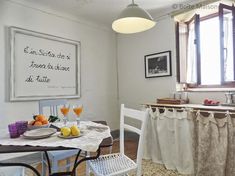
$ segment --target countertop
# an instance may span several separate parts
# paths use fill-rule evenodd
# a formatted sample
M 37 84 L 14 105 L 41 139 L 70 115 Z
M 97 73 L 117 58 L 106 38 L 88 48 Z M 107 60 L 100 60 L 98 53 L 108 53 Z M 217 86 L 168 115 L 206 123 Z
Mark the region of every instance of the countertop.
M 196 109 L 213 110 L 230 111 L 235 111 L 235 106 L 223 106 L 219 105 L 215 106 L 208 106 L 201 104 L 167 104 L 151 103 L 143 103 L 142 105 L 146 106 L 159 107 L 167 107 L 171 108 L 169 107 L 178 108 L 191 108 Z

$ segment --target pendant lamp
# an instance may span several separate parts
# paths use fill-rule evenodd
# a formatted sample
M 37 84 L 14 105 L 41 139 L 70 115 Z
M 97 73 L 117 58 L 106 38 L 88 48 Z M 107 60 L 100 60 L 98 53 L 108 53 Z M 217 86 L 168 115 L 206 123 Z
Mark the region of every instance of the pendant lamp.
M 112 29 L 117 32 L 120 33 L 127 34 L 136 33 L 140 32 L 145 31 L 155 26 L 156 23 L 148 12 L 141 8 L 136 4 L 135 5 L 134 0 L 132 0 L 132 3 L 130 4 L 122 11 L 117 20 L 115 20 L 112 24 Z

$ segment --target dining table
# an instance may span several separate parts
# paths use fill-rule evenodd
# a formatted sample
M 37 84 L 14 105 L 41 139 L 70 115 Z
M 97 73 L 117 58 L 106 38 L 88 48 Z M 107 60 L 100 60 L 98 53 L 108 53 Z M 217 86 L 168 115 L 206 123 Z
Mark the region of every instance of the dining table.
M 83 150 L 85 149 L 81 147 L 82 149 L 75 147 L 72 144 L 72 147 L 69 147 L 68 144 L 66 146 L 62 146 L 60 145 L 61 143 L 56 146 L 48 146 L 44 144 L 43 146 L 38 145 L 17 145 L 17 142 L 10 144 L 11 145 L 2 144 L 0 139 L 0 154 L 16 153 L 37 152 L 44 152 L 47 160 L 49 176 L 64 176 L 68 175 L 72 176 L 76 176 L 76 170 L 79 165 L 83 162 L 90 160 L 92 160 L 97 159 L 100 155 L 102 148 L 111 147 L 113 143 L 113 140 L 111 135 L 106 135 L 104 139 L 102 139 L 100 143 L 97 147 L 97 150 L 91 152 L 95 152 L 91 155 L 81 155 L 82 150 L 86 152 L 84 153 L 90 152 L 92 151 Z M 66 171 L 53 173 L 51 171 L 50 159 L 47 151 L 69 150 L 72 150 L 70 149 L 78 149 L 78 152 L 75 158 L 74 162 L 73 167 L 70 171 Z M 37 169 L 30 165 L 25 162 L 26 163 L 10 162 L 6 162 L 0 161 L 0 167 L 4 167 L 19 166 L 25 167 L 31 170 L 35 175 L 40 176 L 40 172 Z M 94 121 L 91 123 L 103 125 L 108 129 L 109 134 L 110 134 L 110 130 L 108 126 L 107 125 L 106 121 Z M 57 125 L 51 124 L 50 128 L 55 128 L 58 132 L 60 129 Z M 77 142 L 84 143 L 81 145 L 85 146 L 86 141 L 83 142 L 82 138 Z M 63 139 L 57 138 L 61 141 Z M 99 129 L 98 126 L 97 129 Z M 18 141 L 20 140 L 19 138 Z

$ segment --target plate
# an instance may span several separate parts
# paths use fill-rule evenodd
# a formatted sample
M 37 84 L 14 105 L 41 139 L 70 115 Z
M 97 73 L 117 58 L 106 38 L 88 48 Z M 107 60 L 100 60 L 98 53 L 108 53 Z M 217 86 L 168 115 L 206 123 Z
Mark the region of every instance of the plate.
M 31 131 L 26 131 L 23 135 L 25 138 L 30 139 L 40 139 L 49 137 L 55 133 L 57 132 L 57 130 L 53 128 L 38 128 L 40 129 L 29 130 Z
M 219 104 L 202 104 L 205 106 L 219 106 Z
M 51 125 L 50 124 L 46 124 L 44 125 L 38 126 L 32 125 L 28 125 L 27 129 L 28 127 L 28 130 L 32 130 L 42 128 L 47 128 Z
M 71 135 L 66 137 L 61 134 L 61 133 L 57 135 L 59 138 L 67 139 L 71 139 L 76 138 L 83 136 L 83 135 L 82 131 L 79 136 L 73 136 Z

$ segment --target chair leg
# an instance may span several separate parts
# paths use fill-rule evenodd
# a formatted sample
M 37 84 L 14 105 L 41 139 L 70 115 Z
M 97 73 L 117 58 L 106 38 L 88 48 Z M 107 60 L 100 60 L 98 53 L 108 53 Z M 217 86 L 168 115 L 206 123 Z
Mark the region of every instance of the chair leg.
M 86 176 L 90 176 L 90 170 L 89 165 L 89 161 L 86 161 Z M 85 152 L 85 156 L 87 157 L 90 156 L 90 152 Z
M 44 162 L 42 162 L 42 175 L 45 176 L 46 174 L 47 164 Z
M 42 172 L 41 172 L 43 176 L 47 175 L 46 174 L 46 160 L 44 158 L 44 152 L 41 152 L 41 162 L 42 168 Z
M 51 161 L 51 169 L 52 173 L 57 172 L 59 172 L 58 161 L 53 159 Z
M 136 176 L 141 176 L 142 172 L 142 169 L 140 165 L 137 169 L 136 174 Z
M 25 174 L 25 167 L 22 167 L 22 172 L 21 173 L 22 175 L 20 176 L 24 176 Z
M 109 154 L 113 153 L 112 152 L 112 146 L 110 146 L 109 149 Z
M 70 159 L 68 157 L 66 160 L 66 170 L 67 172 L 70 171 Z
M 89 163 L 90 162 L 86 161 L 86 176 L 90 176 L 90 174 Z
M 109 149 L 109 154 L 113 153 L 112 152 L 112 146 L 110 146 Z M 115 140 L 113 138 L 112 136 L 112 140 Z

